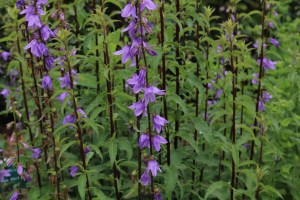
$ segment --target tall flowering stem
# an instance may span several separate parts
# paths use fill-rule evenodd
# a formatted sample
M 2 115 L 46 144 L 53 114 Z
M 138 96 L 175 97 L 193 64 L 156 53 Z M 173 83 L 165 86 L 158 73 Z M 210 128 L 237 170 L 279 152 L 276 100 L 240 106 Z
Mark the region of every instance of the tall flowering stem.
M 138 144 L 140 149 L 147 147 L 149 150 L 150 155 L 144 156 L 144 160 L 147 165 L 146 169 L 139 179 L 143 186 L 151 185 L 151 193 L 152 199 L 160 193 L 158 189 L 154 187 L 153 177 L 157 176 L 157 171 L 161 171 L 159 165 L 154 156 L 154 151 L 160 151 L 160 145 L 168 143 L 166 139 L 159 135 L 165 125 L 169 122 L 158 115 L 150 113 L 150 103 L 156 102 L 156 95 L 164 96 L 165 92 L 149 84 L 149 78 L 148 74 L 149 68 L 147 63 L 146 54 L 147 53 L 152 56 L 156 56 L 157 54 L 148 44 L 146 39 L 147 34 L 152 34 L 151 23 L 149 23 L 145 12 L 142 11 L 146 10 L 151 11 L 156 9 L 157 5 L 150 0 L 145 0 L 143 1 L 134 1 L 127 4 L 121 12 L 121 16 L 125 18 L 131 18 L 132 20 L 127 28 L 123 29 L 123 33 L 128 31 L 132 42 L 131 46 L 127 45 L 120 50 L 114 53 L 116 55 L 122 55 L 122 63 L 124 64 L 130 59 L 132 63 L 131 66 L 138 66 L 139 59 L 143 59 L 143 65 L 140 69 L 138 74 L 134 73 L 127 81 L 128 85 L 132 88 L 135 94 L 143 93 L 143 98 L 134 103 L 129 108 L 133 110 L 138 121 L 141 120 L 142 116 L 147 116 L 148 128 L 140 135 L 139 133 L 139 139 Z M 155 130 L 158 134 L 154 134 L 151 129 L 151 123 L 153 123 L 153 131 Z M 139 169 L 140 171 L 140 164 Z
M 82 129 L 80 123 L 80 118 L 78 112 L 78 108 L 74 93 L 74 86 L 72 69 L 68 56 L 68 52 L 67 52 L 66 53 L 66 62 L 67 64 L 69 77 L 70 83 L 71 96 L 73 105 L 74 113 L 75 114 L 77 131 L 79 141 L 80 153 L 82 164 L 86 174 L 86 187 L 88 192 L 88 196 L 89 200 L 93 199 L 92 198 L 92 195 L 90 189 L 90 185 L 88 175 L 86 171 L 87 167 L 85 157 L 83 143 L 82 133 Z M 64 47 L 64 49 L 67 51 L 67 44 L 65 42 Z

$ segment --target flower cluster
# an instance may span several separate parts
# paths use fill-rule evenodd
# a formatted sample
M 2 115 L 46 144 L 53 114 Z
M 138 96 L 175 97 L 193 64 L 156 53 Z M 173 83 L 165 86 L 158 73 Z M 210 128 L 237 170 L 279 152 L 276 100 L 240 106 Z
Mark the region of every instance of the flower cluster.
M 128 32 L 132 44 L 127 44 L 120 50 L 115 52 L 114 55 L 122 55 L 122 63 L 124 64 L 130 60 L 131 62 L 130 66 L 134 66 L 137 64 L 135 58 L 145 57 L 144 53 L 148 53 L 151 56 L 156 56 L 157 54 L 148 43 L 146 40 L 146 36 L 152 33 L 152 28 L 153 26 L 148 20 L 144 10 L 152 11 L 156 9 L 157 5 L 151 0 L 145 0 L 137 2 L 133 1 L 127 4 L 121 12 L 122 17 L 130 20 L 129 25 L 121 32 Z M 152 103 L 156 101 L 156 95 L 161 96 L 165 95 L 165 91 L 161 90 L 153 85 L 149 85 L 147 79 L 147 65 L 137 73 L 134 73 L 126 82 L 132 89 L 134 94 L 143 94 L 142 99 L 132 104 L 129 108 L 133 110 L 135 115 L 140 119 L 144 116 L 148 116 L 149 103 Z M 164 125 L 168 123 L 168 121 L 159 115 L 153 114 L 151 118 L 153 125 L 153 129 L 156 133 L 151 135 L 151 130 L 147 131 L 140 135 L 139 142 L 139 148 L 147 148 L 154 149 L 156 152 L 161 150 L 160 144 L 166 144 L 167 140 L 160 135 Z M 148 160 L 147 158 L 147 167 L 140 179 L 141 183 L 146 186 L 151 182 L 151 176 L 157 176 L 157 172 L 161 170 L 158 163 L 152 154 Z M 158 194 L 154 196 L 162 196 Z

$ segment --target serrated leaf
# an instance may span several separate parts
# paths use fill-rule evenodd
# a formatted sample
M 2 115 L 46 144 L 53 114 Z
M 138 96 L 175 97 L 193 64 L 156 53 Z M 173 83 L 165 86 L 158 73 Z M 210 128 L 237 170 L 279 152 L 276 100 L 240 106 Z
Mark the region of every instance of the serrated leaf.
M 179 137 L 180 137 L 186 141 L 189 142 L 190 146 L 191 145 L 198 155 L 200 154 L 200 151 L 198 146 L 194 139 L 192 134 L 188 133 L 179 132 L 177 135 Z
M 76 141 L 72 141 L 68 143 L 63 145 L 61 148 L 59 156 L 59 159 L 65 151 L 71 146 L 76 143 Z
M 219 182 L 215 182 L 210 185 L 206 191 L 205 197 L 204 198 L 205 200 L 218 190 L 222 189 L 229 188 L 229 187 L 228 183 L 221 181 L 217 181 Z
M 83 200 L 85 199 L 85 194 L 86 180 L 86 176 L 85 174 L 81 174 L 79 178 L 78 179 L 78 191 L 81 198 Z

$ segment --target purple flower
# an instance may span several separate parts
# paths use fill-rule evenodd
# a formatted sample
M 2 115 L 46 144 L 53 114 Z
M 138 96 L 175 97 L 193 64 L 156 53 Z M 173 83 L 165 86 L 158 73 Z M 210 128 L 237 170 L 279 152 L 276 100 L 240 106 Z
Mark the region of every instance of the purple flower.
M 274 38 L 269 38 L 269 40 L 274 46 L 278 48 L 279 46 L 279 42 Z
M 142 184 L 142 185 L 146 186 L 151 182 L 151 178 L 148 173 L 148 170 L 146 170 L 141 176 L 140 180 Z
M 19 176 L 21 176 L 23 172 L 23 167 L 21 163 L 18 163 L 17 166 L 17 172 Z
M 50 77 L 48 76 L 43 76 L 42 81 L 42 85 L 43 89 L 47 90 L 51 90 L 52 86 L 52 82 Z
M 121 15 L 123 18 L 127 18 L 131 16 L 134 18 L 138 18 L 136 14 L 136 6 L 135 8 L 134 4 L 128 3 L 121 12 Z
M 11 198 L 9 199 L 12 200 L 17 200 L 19 195 L 19 193 L 18 192 L 14 192 Z
M 140 116 L 143 112 L 145 116 L 147 115 L 146 112 L 146 108 L 147 108 L 144 102 L 140 100 L 141 101 L 139 101 L 128 107 L 129 108 L 133 110 L 134 110 L 135 117 L 136 116 Z
M 0 182 L 3 182 L 5 178 L 6 177 L 10 177 L 11 175 L 9 172 L 9 170 L 3 169 L 1 170 L 0 171 Z
M 63 120 L 63 124 L 71 123 L 75 123 L 76 119 L 75 115 L 69 115 L 65 116 L 65 118 Z
M 155 196 L 155 200 L 162 200 L 162 195 L 159 191 L 158 193 L 155 193 L 154 198 Z
M 85 155 L 89 153 L 91 148 L 89 147 L 91 146 L 87 146 L 84 150 L 84 155 L 87 156 Z
M 158 7 L 157 6 L 156 4 L 151 1 L 153 0 L 141 0 L 140 7 L 141 11 L 142 11 L 146 8 L 149 10 L 154 10 Z
M 257 49 L 259 44 L 257 39 L 256 41 L 253 45 L 253 47 Z M 266 46 L 265 42 L 263 45 L 264 49 Z
M 166 144 L 168 143 L 166 139 L 159 135 L 156 135 L 152 136 L 152 141 L 151 139 L 152 145 L 157 152 L 159 152 L 161 147 L 160 148 L 160 144 Z
M 264 107 L 264 103 L 260 98 L 258 105 L 258 110 L 261 111 L 263 110 L 265 106 Z
M 146 84 L 146 78 L 145 80 L 146 75 L 146 71 L 147 70 L 144 69 L 140 70 L 139 75 L 138 76 L 135 72 L 132 77 L 133 78 L 131 78 L 126 81 L 130 86 L 131 87 L 132 87 L 135 94 L 139 93 L 142 89 L 143 90 Z
M 25 6 L 25 0 L 17 0 L 16 5 L 16 6 L 20 11 L 21 9 L 21 8 Z
M 217 53 L 221 53 L 223 48 L 221 45 L 218 45 L 217 48 Z
M 71 82 L 69 73 L 68 71 L 64 77 L 60 77 L 59 79 L 61 82 L 60 87 L 62 88 L 67 87 L 65 88 L 71 89 Z M 76 74 L 75 70 L 72 70 L 73 82 L 73 84 L 77 84 L 78 83 L 74 81 L 74 76 L 77 76 L 77 72 Z
M 217 103 L 215 100 L 207 100 L 207 105 L 213 105 Z
M 270 93 L 266 91 L 263 93 L 263 100 L 266 102 L 270 102 L 270 99 L 272 99 L 272 95 L 268 94 Z
M 10 95 L 10 91 L 7 89 L 3 89 L 0 94 L 4 96 L 6 98 Z
M 30 43 L 26 45 L 24 49 L 26 50 L 31 49 L 31 53 L 36 57 L 47 56 L 49 52 L 47 48 L 44 43 L 39 42 L 35 39 L 33 39 Z
M 57 98 L 60 102 L 62 104 L 64 100 L 67 96 L 71 96 L 68 94 L 70 93 L 65 92 L 61 93 L 61 94 L 57 96 Z
M 45 57 L 45 61 L 46 67 L 48 71 L 52 69 L 53 67 L 54 59 L 52 55 L 47 56 Z
M 245 143 L 244 145 L 243 143 L 243 147 L 246 149 L 248 149 L 250 147 L 249 143 Z
M 252 74 L 253 77 L 251 81 L 251 82 L 253 85 L 258 83 L 259 74 L 255 73 Z
M 69 168 L 69 172 L 70 176 L 75 177 L 75 176 L 79 169 L 78 166 L 72 166 Z
M 139 148 L 142 148 L 146 147 L 150 148 L 150 139 L 149 134 L 143 133 L 144 134 L 140 135 L 139 142 L 138 141 Z
M 276 66 L 277 62 L 274 62 L 266 58 L 263 58 L 263 66 L 265 69 L 266 70 L 270 70 L 270 69 L 274 70 L 276 68 L 275 64 Z M 259 65 L 261 61 L 261 60 L 262 59 L 258 59 L 257 61 Z
M 2 59 L 5 61 L 9 60 L 7 59 L 12 55 L 10 54 L 12 53 L 3 51 L 1 54 Z
M 270 21 L 269 24 L 268 24 L 271 29 L 274 29 L 275 27 L 272 21 Z
M 114 52 L 114 55 L 122 55 L 122 64 L 125 64 L 129 59 L 134 60 L 130 53 L 130 48 L 127 44 L 126 46 L 124 46 L 121 50 Z
M 165 95 L 165 92 L 164 91 L 157 88 L 153 86 L 150 86 L 144 89 L 145 92 L 144 95 L 144 99 L 146 106 L 148 103 L 149 102 L 155 102 L 156 98 L 155 94 L 156 95 Z
M 84 110 L 80 108 L 78 108 L 77 111 L 79 113 L 80 117 L 82 117 L 86 118 L 87 116 Z
M 38 0 L 37 3 L 39 5 L 43 5 L 48 3 L 48 0 Z
M 8 167 L 12 166 L 15 158 L 13 157 L 11 157 L 7 159 L 6 162 L 6 166 Z
M 26 173 L 23 174 L 25 181 L 30 182 L 32 181 L 32 179 L 30 175 L 26 172 Z
M 41 36 L 41 38 L 45 41 L 46 41 L 51 37 L 55 37 L 55 35 L 48 26 L 44 25 L 43 25 L 40 30 Z
M 163 126 L 169 122 L 167 120 L 163 118 L 158 115 L 154 115 L 153 118 L 153 130 L 156 130 L 158 134 L 159 133 L 160 133 L 162 129 Z
M 29 149 L 30 148 L 29 145 L 25 142 L 21 141 L 21 143 L 25 149 Z
M 31 149 L 32 153 L 32 158 L 37 159 L 40 157 L 41 153 L 42 152 L 40 148 L 33 148 Z
M 153 177 L 157 176 L 157 171 L 160 171 L 161 173 L 161 170 L 158 163 L 156 162 L 158 161 L 152 160 L 151 160 L 148 162 L 147 171 L 152 173 L 152 176 L 155 176 Z
M 221 97 L 223 90 L 221 89 L 217 89 L 215 97 L 215 99 L 219 99 Z

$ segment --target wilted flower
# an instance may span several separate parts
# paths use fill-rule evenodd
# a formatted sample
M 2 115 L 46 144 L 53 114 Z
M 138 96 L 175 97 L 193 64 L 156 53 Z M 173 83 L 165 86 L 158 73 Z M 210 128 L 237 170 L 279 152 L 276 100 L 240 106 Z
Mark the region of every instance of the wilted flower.
M 24 173 L 23 174 L 25 181 L 30 182 L 32 181 L 32 179 L 30 175 L 26 172 Z
M 69 172 L 70 176 L 75 177 L 75 176 L 79 169 L 78 166 L 72 166 L 69 168 Z
M 37 159 L 40 157 L 41 153 L 42 152 L 40 148 L 33 148 L 31 149 L 32 153 L 32 158 Z
M 165 124 L 169 123 L 168 122 L 167 120 L 163 118 L 158 115 L 154 115 L 153 118 L 153 130 L 156 130 L 158 134 L 159 133 L 160 133 Z

